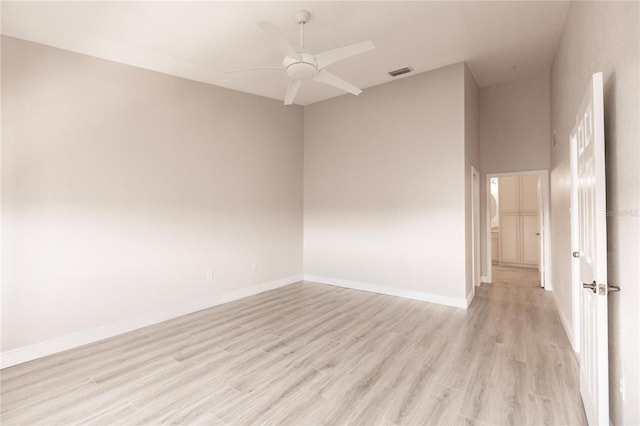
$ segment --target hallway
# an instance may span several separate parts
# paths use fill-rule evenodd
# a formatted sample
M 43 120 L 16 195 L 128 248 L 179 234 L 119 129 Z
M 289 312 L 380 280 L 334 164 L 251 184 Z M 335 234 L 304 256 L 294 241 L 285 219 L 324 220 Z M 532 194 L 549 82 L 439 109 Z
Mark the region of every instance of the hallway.
M 469 311 L 480 315 L 483 326 L 481 333 L 496 344 L 486 349 L 485 356 L 489 366 L 494 369 L 496 391 L 493 410 L 479 403 L 478 414 L 472 417 L 492 423 L 513 424 L 587 424 L 579 392 L 578 365 L 554 304 L 553 295 L 540 287 L 539 272 L 533 269 L 493 265 L 493 283 L 476 289 L 476 297 Z

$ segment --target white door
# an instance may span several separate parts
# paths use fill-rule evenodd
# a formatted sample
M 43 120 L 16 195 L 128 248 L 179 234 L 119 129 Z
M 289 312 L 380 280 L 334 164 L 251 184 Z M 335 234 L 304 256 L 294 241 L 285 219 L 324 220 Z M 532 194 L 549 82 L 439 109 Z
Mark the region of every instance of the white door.
M 519 214 L 538 214 L 538 182 L 539 178 L 538 175 L 524 175 L 520 177 L 520 193 Z
M 580 297 L 581 302 L 580 335 L 581 345 L 580 358 L 580 390 L 589 424 L 609 425 L 608 366 L 607 273 L 607 255 L 604 136 L 602 72 L 592 75 L 591 82 L 576 118 L 576 123 L 570 140 L 577 145 L 572 151 L 574 164 L 578 167 L 573 167 L 572 185 L 577 186 L 577 214 L 572 217 L 577 219 L 579 268 L 578 266 L 579 281 L 582 286 Z
M 540 219 L 539 212 L 540 200 L 538 187 L 540 179 L 538 175 L 522 175 L 520 178 L 520 202 L 521 226 L 521 260 L 523 264 L 540 267 Z
M 525 264 L 534 265 L 538 265 L 540 252 L 539 237 L 539 220 L 538 215 L 520 215 L 521 227 L 521 262 Z
M 500 214 L 499 217 L 499 261 L 506 263 L 521 263 L 520 246 L 520 224 L 519 215 L 507 214 Z
M 518 176 L 509 176 L 505 177 L 500 177 L 498 189 L 499 193 L 498 201 L 499 205 L 499 214 L 519 214 L 520 210 L 519 203 L 520 192 L 519 185 L 520 180 Z

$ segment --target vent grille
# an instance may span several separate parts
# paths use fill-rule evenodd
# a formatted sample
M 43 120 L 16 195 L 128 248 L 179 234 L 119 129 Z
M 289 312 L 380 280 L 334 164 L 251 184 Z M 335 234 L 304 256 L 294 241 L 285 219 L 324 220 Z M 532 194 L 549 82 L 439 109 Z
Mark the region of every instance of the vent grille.
M 396 77 L 413 71 L 414 70 L 410 67 L 405 67 L 399 69 L 388 72 L 388 74 L 392 76 L 392 77 Z

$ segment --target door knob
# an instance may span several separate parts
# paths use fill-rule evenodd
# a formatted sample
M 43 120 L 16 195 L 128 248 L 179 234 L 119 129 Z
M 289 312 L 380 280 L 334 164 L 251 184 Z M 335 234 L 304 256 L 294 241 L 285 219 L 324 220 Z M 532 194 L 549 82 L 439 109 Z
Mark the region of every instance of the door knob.
M 580 256 L 580 252 L 578 251 L 574 251 L 573 253 L 572 251 L 572 256 L 575 258 L 579 258 Z
M 597 289 L 597 285 L 595 280 L 591 283 L 582 283 L 583 288 L 590 289 L 594 292 L 592 293 L 596 293 Z

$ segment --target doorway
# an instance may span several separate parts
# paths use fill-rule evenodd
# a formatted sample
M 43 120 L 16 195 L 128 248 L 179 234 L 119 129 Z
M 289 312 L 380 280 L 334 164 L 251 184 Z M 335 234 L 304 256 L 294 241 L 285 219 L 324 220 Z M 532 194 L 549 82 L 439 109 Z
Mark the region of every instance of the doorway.
M 538 286 L 551 290 L 549 260 L 549 203 L 548 170 L 487 174 L 486 185 L 486 278 L 489 283 L 506 279 L 520 281 L 525 285 Z

